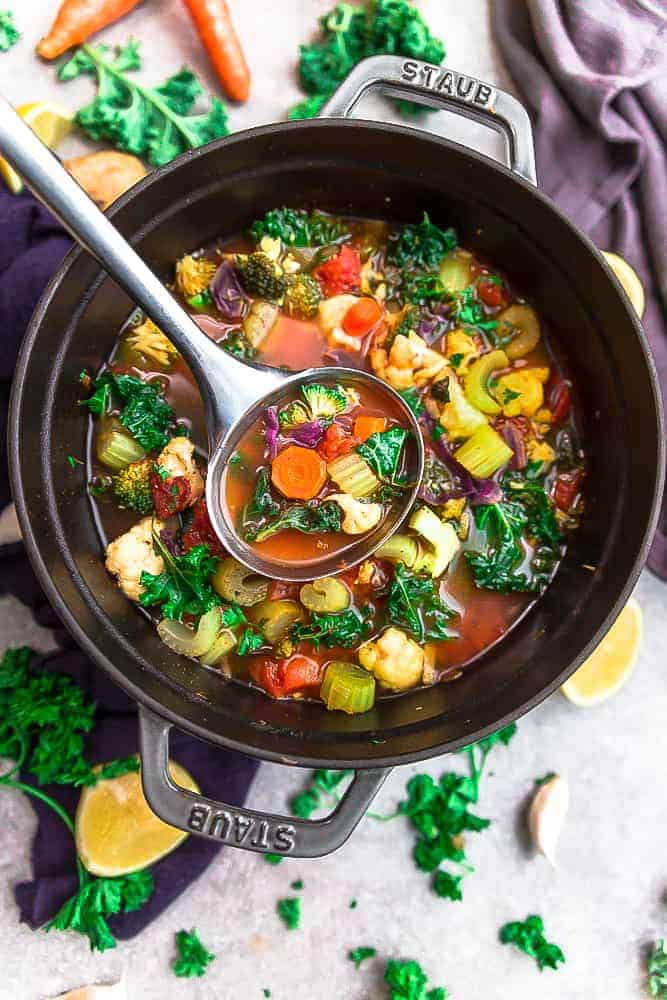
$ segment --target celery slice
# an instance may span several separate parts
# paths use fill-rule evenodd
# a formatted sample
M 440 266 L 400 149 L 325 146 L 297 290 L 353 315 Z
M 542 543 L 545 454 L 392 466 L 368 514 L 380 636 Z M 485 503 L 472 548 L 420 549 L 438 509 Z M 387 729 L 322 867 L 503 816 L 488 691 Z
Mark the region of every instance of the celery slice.
M 98 433 L 96 443 L 96 454 L 99 461 L 110 469 L 118 472 L 125 468 L 132 463 L 143 458 L 146 453 L 140 444 L 127 432 L 114 417 L 103 421 Z
M 236 638 L 233 632 L 229 629 L 223 629 L 219 634 L 209 649 L 204 654 L 199 657 L 199 661 L 204 665 L 211 666 L 215 666 L 233 649 L 236 644 Z
M 373 707 L 375 699 L 375 679 L 372 674 L 357 665 L 342 661 L 333 661 L 327 665 L 320 692 L 320 696 L 329 710 L 340 710 L 350 714 L 359 714 L 367 711 Z
M 412 568 L 417 560 L 418 554 L 418 546 L 416 540 L 410 536 L 405 534 L 397 533 L 390 538 L 377 550 L 375 554 L 378 558 L 385 559 L 394 562 L 401 562 L 408 568 Z
M 163 619 L 158 623 L 157 632 L 166 645 L 175 652 L 185 655 L 196 657 L 202 656 L 210 650 L 217 638 L 221 623 L 221 613 L 220 608 L 216 606 L 202 616 L 195 630 L 180 622 L 167 619 Z
M 501 407 L 496 400 L 492 398 L 488 391 L 487 384 L 493 372 L 508 367 L 508 358 L 505 352 L 501 350 L 494 350 L 480 357 L 474 361 L 466 373 L 464 380 L 466 397 L 471 404 L 482 412 L 491 415 L 498 415 L 501 411 Z
M 357 452 L 351 452 L 335 459 L 327 465 L 327 471 L 332 480 L 336 483 L 342 492 L 347 493 L 356 498 L 364 497 L 373 493 L 380 485 L 379 481 L 367 462 Z
M 500 435 L 490 425 L 486 424 L 477 429 L 471 437 L 455 451 L 454 458 L 474 476 L 480 478 L 488 478 L 513 457 L 513 452 Z

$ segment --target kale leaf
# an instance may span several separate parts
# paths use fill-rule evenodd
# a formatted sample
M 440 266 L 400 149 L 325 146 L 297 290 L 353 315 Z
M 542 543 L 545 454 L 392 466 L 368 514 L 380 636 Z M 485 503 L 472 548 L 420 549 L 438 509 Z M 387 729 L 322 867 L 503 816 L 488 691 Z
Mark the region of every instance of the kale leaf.
M 258 473 L 253 494 L 243 510 L 242 521 L 242 530 L 245 538 L 260 532 L 264 518 L 276 518 L 280 513 L 280 506 L 272 497 L 270 489 L 270 471 L 266 468 L 261 468 Z
M 474 581 L 477 587 L 506 593 L 517 592 L 530 592 L 535 588 L 524 572 L 516 572 L 516 567 L 524 559 L 524 551 L 521 544 L 522 534 L 527 522 L 526 515 L 522 506 L 517 503 L 498 502 L 500 503 L 478 505 L 473 509 L 476 525 L 487 532 L 487 548 L 483 551 L 468 551 L 465 555 L 473 573 Z
M 526 526 L 528 534 L 544 543 L 557 547 L 562 543 L 563 537 L 556 518 L 554 508 L 542 485 L 534 479 L 523 476 L 517 472 L 510 472 L 503 477 L 503 486 L 511 500 L 520 503 L 524 510 L 527 521 Z
M 257 242 L 265 235 L 274 238 L 279 238 L 285 245 L 299 247 L 315 247 L 333 243 L 349 238 L 350 232 L 346 225 L 339 219 L 319 212 L 309 212 L 303 209 L 294 209 L 284 207 L 268 211 L 263 218 L 255 221 L 250 228 L 250 233 Z
M 160 606 L 165 617 L 174 620 L 181 620 L 185 614 L 197 616 L 201 616 L 216 605 L 220 605 L 222 601 L 209 582 L 218 562 L 218 558 L 212 555 L 208 545 L 196 545 L 183 556 L 174 556 L 169 552 L 154 533 L 154 545 L 163 558 L 164 566 L 162 573 L 155 575 L 144 571 L 141 575 L 142 592 L 138 602 L 145 607 Z
M 415 225 L 405 225 L 397 232 L 390 235 L 387 252 L 387 261 L 400 267 L 411 267 L 426 269 L 435 268 L 446 255 L 458 245 L 455 231 L 451 228 L 443 230 L 431 222 L 425 211 L 422 221 Z
M 424 411 L 424 405 L 418 390 L 414 387 L 403 390 L 399 390 L 399 394 L 402 398 L 413 414 L 417 419 Z
M 292 637 L 296 642 L 306 640 L 311 642 L 316 650 L 322 645 L 328 648 L 340 647 L 349 649 L 354 647 L 358 642 L 364 640 L 369 634 L 371 625 L 356 609 L 352 608 L 345 611 L 336 613 L 323 613 L 315 612 L 311 613 L 309 624 L 297 623 L 292 628 Z
M 372 433 L 366 441 L 359 445 L 356 450 L 368 463 L 381 480 L 392 483 L 396 482 L 401 453 L 408 434 L 404 428 L 395 427 L 385 431 Z
M 441 600 L 436 581 L 428 577 L 416 576 L 408 571 L 400 561 L 396 566 L 386 602 L 385 611 L 390 624 L 409 632 L 421 643 L 431 640 L 440 641 L 451 638 L 447 627 L 456 614 Z
M 252 525 L 244 530 L 244 537 L 250 541 L 262 541 L 282 531 L 290 528 L 305 533 L 327 532 L 328 531 L 337 532 L 341 530 L 342 516 L 341 509 L 335 501 L 326 501 L 313 505 L 295 505 L 288 508 L 273 521 L 258 529 Z
M 475 285 L 469 285 L 455 296 L 454 319 L 457 324 L 464 327 L 474 327 L 490 334 L 496 329 L 498 324 L 496 320 L 487 320 L 485 311 L 478 297 Z M 505 346 L 513 337 L 513 333 L 502 344 L 499 338 L 492 337 L 495 347 Z
M 340 3 L 319 19 L 320 35 L 314 43 L 301 46 L 298 71 L 300 84 L 307 97 L 289 110 L 290 119 L 316 117 L 324 103 L 355 65 L 362 59 L 374 54 L 397 54 L 423 60 L 432 64 L 440 64 L 445 56 L 444 44 L 431 34 L 420 12 L 406 0 L 368 0 L 365 4 L 357 6 L 349 3 Z M 401 100 L 397 105 L 403 110 L 413 112 L 422 108 Z
M 95 140 L 107 140 L 121 150 L 144 158 L 154 166 L 164 165 L 180 154 L 228 134 L 226 109 L 218 98 L 212 97 L 210 109 L 206 113 L 196 114 L 189 113 L 197 97 L 203 92 L 200 82 L 190 70 L 184 67 L 159 86 L 152 88 L 140 85 L 126 74 L 141 67 L 138 42 L 132 39 L 111 54 L 107 46 L 83 45 L 59 68 L 59 80 L 69 81 L 85 73 L 96 77 L 98 92 L 94 100 L 77 111 L 76 122 Z
M 106 371 L 93 384 L 93 393 L 89 398 L 80 401 L 80 405 L 87 406 L 89 411 L 97 415 L 103 415 L 107 410 L 109 402 L 114 397 L 121 402 L 120 422 L 146 451 L 160 450 L 166 446 L 172 435 L 167 432 L 173 427 L 175 419 L 174 411 L 164 397 L 163 390 L 154 384 L 134 376 Z

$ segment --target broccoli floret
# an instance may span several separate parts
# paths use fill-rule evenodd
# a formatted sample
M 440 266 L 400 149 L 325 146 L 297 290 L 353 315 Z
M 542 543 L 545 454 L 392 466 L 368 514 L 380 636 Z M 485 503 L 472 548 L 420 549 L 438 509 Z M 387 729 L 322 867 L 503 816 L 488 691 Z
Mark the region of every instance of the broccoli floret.
M 350 401 L 344 389 L 339 386 L 326 386 L 319 384 L 302 385 L 302 392 L 312 420 L 320 418 L 331 418 L 349 409 Z
M 318 281 L 310 275 L 304 274 L 299 274 L 289 281 L 284 298 L 284 309 L 291 316 L 302 318 L 310 318 L 316 315 L 318 308 L 323 296 Z
M 251 253 L 247 258 L 238 257 L 236 267 L 239 279 L 244 289 L 252 295 L 269 300 L 276 300 L 281 298 L 285 291 L 287 282 L 279 266 L 266 254 L 262 252 Z
M 291 428 L 310 421 L 310 417 L 308 411 L 303 403 L 299 401 L 293 401 L 281 410 L 278 415 L 279 423 L 281 428 Z
M 146 458 L 133 462 L 113 477 L 113 489 L 115 497 L 120 505 L 143 515 L 149 515 L 153 510 L 154 506 L 150 482 L 150 478 L 154 463 L 153 459 Z

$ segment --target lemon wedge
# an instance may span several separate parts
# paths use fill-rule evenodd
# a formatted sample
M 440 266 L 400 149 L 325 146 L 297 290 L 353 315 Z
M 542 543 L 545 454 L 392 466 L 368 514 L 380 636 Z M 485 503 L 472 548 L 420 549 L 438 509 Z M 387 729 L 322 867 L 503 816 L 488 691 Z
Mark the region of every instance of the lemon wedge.
M 73 113 L 67 108 L 57 103 L 49 101 L 39 101 L 25 104 L 16 108 L 17 112 L 39 137 L 43 143 L 53 150 L 73 128 Z M 6 185 L 13 194 L 19 193 L 24 188 L 21 178 L 8 161 L 0 157 L 0 173 Z
M 75 838 L 78 853 L 86 869 L 95 875 L 107 877 L 121 876 L 151 865 L 172 851 L 187 837 L 186 833 L 163 822 L 151 810 L 144 796 L 139 772 L 130 772 L 115 778 L 99 781 L 96 785 L 83 789 L 75 817 Z M 199 789 L 193 778 L 178 763 L 170 762 L 170 772 L 175 783 L 197 793 Z
M 582 665 L 561 687 L 561 691 L 571 702 L 579 707 L 587 707 L 599 704 L 612 696 L 624 686 L 634 668 L 643 633 L 643 616 L 641 608 L 636 599 L 630 598 L 609 631 L 594 651 Z
M 603 255 L 626 293 L 639 318 L 643 316 L 645 305 L 645 295 L 643 286 L 639 277 L 635 271 L 625 259 L 610 251 L 602 251 Z

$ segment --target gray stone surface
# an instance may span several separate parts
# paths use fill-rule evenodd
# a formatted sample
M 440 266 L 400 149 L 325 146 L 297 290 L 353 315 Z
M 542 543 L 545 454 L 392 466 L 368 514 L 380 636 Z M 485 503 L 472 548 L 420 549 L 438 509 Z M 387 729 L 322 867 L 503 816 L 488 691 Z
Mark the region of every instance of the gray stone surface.
M 511 748 L 498 750 L 483 785 L 480 813 L 494 820 L 489 831 L 469 837 L 469 855 L 477 871 L 466 880 L 463 903 L 438 901 L 410 860 L 411 836 L 403 819 L 385 825 L 366 818 L 346 847 L 328 859 L 271 866 L 257 857 L 228 849 L 199 881 L 139 938 L 103 955 L 91 955 L 84 941 L 73 935 L 34 933 L 18 924 L 11 886 L 30 875 L 29 847 L 35 824 L 28 804 L 19 794 L 0 793 L 0 1000 L 35 1000 L 87 982 L 126 978 L 130 1000 L 217 997 L 221 1000 L 260 999 L 266 986 L 275 1000 L 379 1000 L 387 994 L 380 980 L 384 957 L 418 957 L 435 985 L 445 985 L 456 1000 L 533 1000 L 626 1000 L 643 995 L 642 954 L 647 943 L 666 932 L 664 834 L 667 825 L 664 762 L 667 757 L 667 688 L 664 683 L 666 590 L 647 574 L 637 588 L 646 616 L 646 637 L 637 669 L 624 691 L 609 703 L 594 710 L 578 711 L 557 694 L 523 721 Z M 230 115 L 233 128 L 276 119 L 298 95 L 291 78 L 295 48 L 329 0 L 250 0 L 244 3 L 231 4 L 250 56 L 257 96 Z M 105 40 L 124 39 L 131 32 L 144 42 L 147 81 L 188 62 L 213 86 L 197 42 L 176 0 L 147 0 L 126 23 L 105 33 Z M 422 9 L 447 40 L 450 64 L 508 87 L 509 81 L 490 40 L 487 5 L 481 0 L 423 0 Z M 51 68 L 35 63 L 30 49 L 50 20 L 51 2 L 24 0 L 14 6 L 26 40 L 0 61 L 1 90 L 16 102 L 48 97 L 77 104 L 91 91 L 86 80 L 58 86 Z M 526 849 L 523 814 L 533 779 L 551 770 L 569 775 L 572 805 L 555 870 Z M 549 936 L 564 948 L 568 963 L 558 972 L 539 973 L 531 961 L 496 942 L 499 925 L 532 912 L 543 914 Z M 203 980 L 177 981 L 169 971 L 174 931 L 194 926 L 218 957 Z M 15 601 L 0 601 L 0 644 L 27 642 L 47 649 L 50 638 Z M 293 770 L 266 764 L 252 790 L 251 803 L 279 808 L 304 777 Z M 375 806 L 381 814 L 391 811 L 410 775 L 419 769 L 436 774 L 459 763 L 442 759 L 394 771 Z M 288 934 L 274 913 L 277 898 L 290 894 L 289 883 L 298 876 L 304 879 L 302 928 Z M 499 147 L 478 129 L 443 116 L 434 126 L 492 152 Z M 348 948 L 372 944 L 381 958 L 357 972 L 346 957 Z M 71 139 L 71 151 L 89 147 Z

